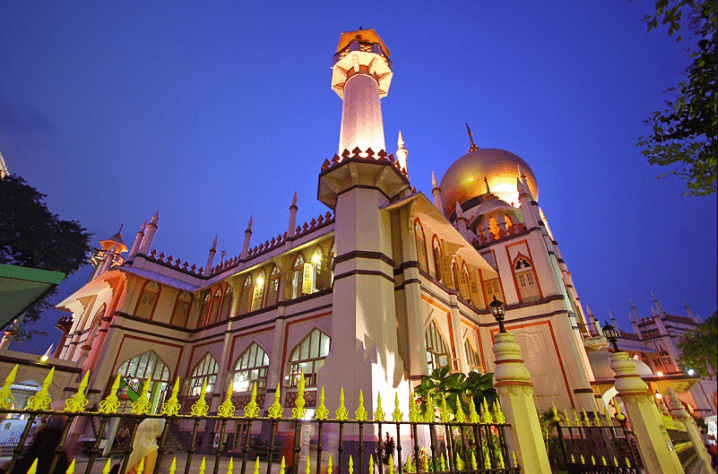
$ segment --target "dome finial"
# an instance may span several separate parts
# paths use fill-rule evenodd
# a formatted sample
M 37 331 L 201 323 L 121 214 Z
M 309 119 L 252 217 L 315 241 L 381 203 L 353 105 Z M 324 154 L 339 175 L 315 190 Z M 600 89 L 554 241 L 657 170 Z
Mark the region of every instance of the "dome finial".
M 486 189 L 486 193 L 488 194 L 492 193 L 491 192 L 488 181 L 487 177 L 485 177 L 483 178 L 485 185 Z
M 473 140 L 472 133 L 469 127 L 468 123 L 466 123 L 466 126 L 468 134 L 470 141 L 470 147 L 469 152 L 471 152 L 479 150 L 479 147 L 476 146 Z

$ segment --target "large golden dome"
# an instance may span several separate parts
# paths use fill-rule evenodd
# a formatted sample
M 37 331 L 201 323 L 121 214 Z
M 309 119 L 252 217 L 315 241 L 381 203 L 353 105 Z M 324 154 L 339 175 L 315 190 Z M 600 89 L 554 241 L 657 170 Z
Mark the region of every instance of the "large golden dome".
M 454 213 L 457 201 L 461 203 L 465 211 L 474 206 L 463 206 L 466 202 L 487 192 L 484 178 L 487 179 L 491 193 L 510 204 L 518 204 L 517 178 L 519 177 L 519 168 L 526 177 L 531 193 L 536 201 L 538 197 L 538 188 L 536 179 L 531 169 L 525 161 L 517 155 L 501 149 L 479 149 L 468 153 L 452 164 L 442 178 L 440 185 L 445 215 L 449 216 Z

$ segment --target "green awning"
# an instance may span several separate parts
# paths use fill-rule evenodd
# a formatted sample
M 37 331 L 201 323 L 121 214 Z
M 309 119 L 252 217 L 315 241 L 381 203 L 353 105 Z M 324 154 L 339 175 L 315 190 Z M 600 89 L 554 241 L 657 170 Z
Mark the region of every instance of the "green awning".
M 51 271 L 0 264 L 0 328 L 4 328 L 9 323 L 19 316 L 35 303 L 43 298 L 63 280 L 66 275 L 60 272 Z

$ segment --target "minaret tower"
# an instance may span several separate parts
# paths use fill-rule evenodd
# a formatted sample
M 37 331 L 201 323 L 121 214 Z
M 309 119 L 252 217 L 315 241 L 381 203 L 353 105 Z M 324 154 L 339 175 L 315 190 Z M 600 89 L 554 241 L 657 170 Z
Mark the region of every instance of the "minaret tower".
M 404 373 L 404 360 L 384 355 L 399 353 L 397 337 L 391 224 L 387 214 L 382 211 L 390 202 L 406 195 L 410 187 L 406 172 L 394 157 L 386 155 L 380 98 L 386 95 L 392 75 L 388 49 L 373 30 L 360 30 L 342 34 L 334 61 L 331 87 L 343 100 L 339 154 L 324 162 L 319 178 L 318 200 L 335 210 L 336 261 L 332 303 L 332 354 L 322 371 L 332 376 L 327 382 L 327 397 L 337 397 L 341 388 L 345 390 L 346 406 L 357 406 L 359 389 L 363 389 L 367 411 L 375 408 L 378 393 L 385 397 L 395 392 Z M 401 383 L 400 400 L 408 398 L 408 383 Z

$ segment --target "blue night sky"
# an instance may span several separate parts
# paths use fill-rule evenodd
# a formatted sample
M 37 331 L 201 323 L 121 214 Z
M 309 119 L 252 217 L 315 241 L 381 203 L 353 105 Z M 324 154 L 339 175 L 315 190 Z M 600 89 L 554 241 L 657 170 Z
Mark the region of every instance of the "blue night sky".
M 629 296 L 644 316 L 650 314 L 651 290 L 668 312 L 684 315 L 682 298 L 704 319 L 716 308 L 716 197 L 681 197 L 685 184 L 678 178 L 655 179 L 665 169 L 649 166 L 634 143 L 647 131 L 641 121 L 665 104 L 663 90 L 679 82 L 688 63 L 690 39 L 677 44 L 664 28 L 648 33 L 640 18 L 653 11 L 654 1 L 562 2 L 558 1 L 330 2 L 75 2 L 2 0 L 0 11 L 0 150 L 10 169 L 46 195 L 50 210 L 65 219 L 78 220 L 94 234 L 93 246 L 125 224 L 124 238 L 129 247 L 143 221 L 159 209 L 162 215 L 153 247 L 202 267 L 215 234 L 228 258 L 238 255 L 249 216 L 254 214 L 253 246 L 286 231 L 292 193 L 299 192 L 298 224 L 328 211 L 316 198 L 320 164 L 337 152 L 342 101 L 330 88 L 330 64 L 341 32 L 374 27 L 392 53 L 394 76 L 388 96 L 382 102 L 388 149 L 394 153 L 399 129 L 405 138 L 411 184 L 431 197 L 431 171 L 440 179 L 448 167 L 469 149 L 464 123 L 470 123 L 478 147 L 510 150 L 529 163 L 538 180 L 541 204 L 582 299 L 603 322 L 611 309 L 623 328 L 628 329 Z M 62 313 L 52 310 L 40 326 L 51 334 L 16 348 L 41 353 L 61 334 L 52 327 Z M 86 268 L 61 285 L 63 297 L 80 287 L 90 275 Z

